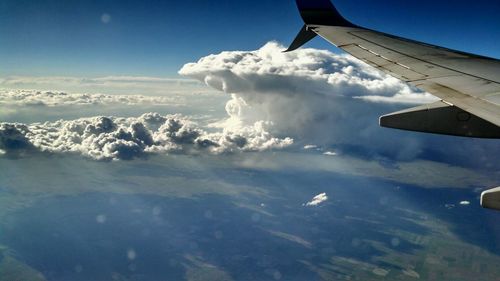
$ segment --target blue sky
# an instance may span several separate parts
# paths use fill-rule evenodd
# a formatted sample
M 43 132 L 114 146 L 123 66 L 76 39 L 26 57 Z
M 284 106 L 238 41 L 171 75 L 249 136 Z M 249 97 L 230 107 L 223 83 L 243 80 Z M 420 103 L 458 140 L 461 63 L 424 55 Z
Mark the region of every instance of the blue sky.
M 76 76 L 131 75 L 162 76 L 174 76 L 184 63 L 195 60 L 208 54 L 229 50 L 253 50 L 274 39 L 286 45 L 292 40 L 302 23 L 293 0 L 253 1 L 214 1 L 196 0 L 174 1 L 110 1 L 5 0 L 0 3 L 0 45 L 1 76 L 20 75 L 48 76 L 53 75 Z M 444 46 L 494 57 L 500 57 L 500 52 L 497 47 L 500 41 L 497 31 L 500 23 L 497 13 L 500 4 L 494 1 L 455 1 L 452 6 L 448 1 L 395 1 L 391 0 L 361 1 L 335 0 L 337 7 L 350 20 L 364 26 Z M 335 49 L 320 39 L 316 39 L 307 46 Z M 110 16 L 109 22 L 105 23 L 101 20 L 103 13 Z

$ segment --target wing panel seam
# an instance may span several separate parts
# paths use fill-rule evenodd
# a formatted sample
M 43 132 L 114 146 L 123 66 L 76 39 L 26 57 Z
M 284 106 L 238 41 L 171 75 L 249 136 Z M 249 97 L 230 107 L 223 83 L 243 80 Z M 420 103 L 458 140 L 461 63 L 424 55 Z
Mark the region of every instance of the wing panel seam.
M 419 61 L 425 63 L 426 63 L 451 71 L 479 79 L 492 83 L 500 85 L 500 82 L 489 79 L 482 77 L 470 74 L 457 70 L 447 67 L 441 65 L 436 63 L 424 60 L 421 59 L 416 57 L 387 47 L 380 44 L 364 38 L 364 37 L 357 35 L 350 31 L 346 32 L 353 36 L 370 43 L 399 54 Z M 351 45 L 353 44 L 348 44 Z

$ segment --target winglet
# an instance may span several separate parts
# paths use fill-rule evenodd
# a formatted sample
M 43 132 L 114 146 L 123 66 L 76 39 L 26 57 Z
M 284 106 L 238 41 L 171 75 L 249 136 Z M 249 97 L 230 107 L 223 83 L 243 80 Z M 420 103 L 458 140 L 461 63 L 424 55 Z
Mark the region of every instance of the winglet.
M 296 0 L 296 3 L 300 12 L 301 16 L 304 21 L 306 25 L 322 25 L 333 26 L 352 27 L 356 27 L 356 26 L 344 18 L 337 10 L 330 0 Z
M 292 43 L 288 49 L 283 52 L 289 52 L 297 49 L 312 39 L 317 36 L 317 34 L 306 26 L 307 25 L 304 25 Z
M 312 28 L 308 26 L 312 25 L 323 25 L 332 26 L 353 27 L 357 27 L 347 20 L 341 15 L 330 1 L 331 0 L 296 0 L 296 4 L 305 23 L 297 36 L 290 46 L 285 52 L 289 52 L 297 49 L 312 39 L 317 35 Z

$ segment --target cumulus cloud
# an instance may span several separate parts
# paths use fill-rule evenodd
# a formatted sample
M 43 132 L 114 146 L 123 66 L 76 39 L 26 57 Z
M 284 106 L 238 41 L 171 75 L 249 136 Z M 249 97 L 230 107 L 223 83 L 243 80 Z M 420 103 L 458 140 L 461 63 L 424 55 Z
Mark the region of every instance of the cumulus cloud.
M 338 144 L 346 145 L 350 147 L 372 145 L 368 146 L 368 150 L 387 151 L 394 150 L 395 145 L 389 142 L 387 135 L 378 134 L 378 116 L 383 113 L 399 110 L 398 103 L 419 103 L 436 101 L 434 97 L 427 93 L 423 93 L 396 79 L 380 72 L 360 61 L 348 55 L 338 55 L 328 51 L 313 49 L 301 49 L 288 53 L 282 53 L 283 47 L 276 43 L 269 43 L 255 51 L 242 51 L 226 52 L 201 58 L 198 62 L 186 64 L 178 73 L 201 81 L 214 88 L 232 95 L 226 107 L 229 117 L 224 126 L 235 124 L 250 124 L 261 120 L 270 121 L 274 125 L 269 129 L 276 133 L 291 135 L 306 145 L 310 142 L 323 146 Z M 396 157 L 403 159 L 412 158 L 420 152 L 419 142 L 405 140 L 406 145 L 398 150 Z
M 70 94 L 62 92 L 52 91 L 20 90 L 10 89 L 12 90 L 0 90 L 0 105 L 16 105 L 21 106 L 32 105 L 53 106 L 76 105 L 102 105 L 119 104 L 132 105 L 143 104 L 166 105 L 183 105 L 179 98 L 173 97 L 134 95 L 116 95 L 94 94 Z
M 0 123 L 0 151 L 4 152 L 8 150 L 25 150 L 33 148 L 33 147 L 26 135 L 29 133 L 29 129 L 26 125 L 22 124 L 14 124 Z
M 322 193 L 313 197 L 312 200 L 306 203 L 305 206 L 316 206 L 328 200 L 328 197 L 326 193 Z
M 268 128 L 273 134 L 292 136 L 299 145 L 306 146 L 313 143 L 319 147 L 333 148 L 339 153 L 373 159 L 388 159 L 402 161 L 409 161 L 419 158 L 435 157 L 461 165 L 474 165 L 493 169 L 497 160 L 487 151 L 498 151 L 498 143 L 460 138 L 450 138 L 425 134 L 416 134 L 378 127 L 378 116 L 406 108 L 414 104 L 434 102 L 436 98 L 377 70 L 349 55 L 339 55 L 328 51 L 304 48 L 288 53 L 283 53 L 284 46 L 271 42 L 256 51 L 228 51 L 203 57 L 196 62 L 185 64 L 178 73 L 192 78 L 197 79 L 214 88 L 229 94 L 231 98 L 226 107 L 229 117 L 222 126 L 249 124 L 263 120 L 271 122 L 272 126 Z M 471 159 L 472 149 L 477 160 Z M 446 141 L 448 145 L 442 145 Z
M 28 125 L 16 123 L 0 123 L 0 148 L 4 153 L 13 155 L 30 150 L 52 153 L 77 153 L 98 160 L 131 159 L 149 154 L 168 153 L 198 153 L 202 152 L 215 153 L 220 153 L 240 151 L 260 151 L 270 149 L 283 148 L 292 144 L 293 140 L 289 138 L 275 138 L 266 129 L 267 124 L 264 122 L 256 123 L 251 126 L 241 127 L 236 130 L 224 130 L 216 132 L 208 132 L 187 117 L 179 115 L 169 115 L 165 116 L 155 113 L 148 113 L 136 118 L 101 117 L 87 118 L 67 121 L 63 120 L 53 122 L 37 123 Z
M 304 145 L 303 149 L 308 150 L 314 149 L 318 149 L 318 146 L 316 145 L 307 144 L 309 145 Z

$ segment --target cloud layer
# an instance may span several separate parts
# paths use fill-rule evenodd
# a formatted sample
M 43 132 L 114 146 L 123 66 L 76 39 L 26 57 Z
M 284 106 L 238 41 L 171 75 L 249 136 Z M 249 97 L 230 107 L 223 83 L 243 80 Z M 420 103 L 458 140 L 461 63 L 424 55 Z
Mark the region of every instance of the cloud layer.
M 86 77 L 54 76 L 48 77 L 42 76 L 38 77 L 26 76 L 10 76 L 6 77 L 0 77 L 0 88 L 11 89 L 29 89 L 71 92 L 81 93 L 82 92 L 95 92 L 111 94 L 135 94 L 162 95 L 176 93 L 206 92 L 208 88 L 195 80 L 189 79 L 166 78 L 160 77 L 134 76 L 117 76 L 95 77 Z
M 239 151 L 258 151 L 277 148 L 282 148 L 292 144 L 293 140 L 289 138 L 282 139 L 271 136 L 266 130 L 266 122 L 255 123 L 253 126 L 241 127 L 237 130 L 225 130 L 210 133 L 204 130 L 197 124 L 186 117 L 179 115 L 162 116 L 156 113 L 148 113 L 136 118 L 99 117 L 91 118 L 85 118 L 69 121 L 63 121 L 40 123 L 28 125 L 15 123 L 0 123 L 0 150 L 5 154 L 18 155 L 28 151 L 36 151 L 54 153 L 74 153 L 83 155 L 96 160 L 131 159 L 154 153 L 221 153 Z
M 328 51 L 312 49 L 300 49 L 290 53 L 282 53 L 283 47 L 275 43 L 269 43 L 258 50 L 225 52 L 201 58 L 198 62 L 186 64 L 178 73 L 199 80 L 212 87 L 230 94 L 230 98 L 225 107 L 227 118 L 218 115 L 206 116 L 212 124 L 201 126 L 184 117 L 177 115 L 181 123 L 193 129 L 195 137 L 184 143 L 177 137 L 150 125 L 140 118 L 99 117 L 30 125 L 2 123 L 0 148 L 8 153 L 31 150 L 80 153 L 96 159 L 126 159 L 149 153 L 179 151 L 208 151 L 216 153 L 231 151 L 259 150 L 289 146 L 293 140 L 302 147 L 309 148 L 311 153 L 320 153 L 346 155 L 380 161 L 391 167 L 394 161 L 408 161 L 422 159 L 490 169 L 496 169 L 497 160 L 493 151 L 498 151 L 498 143 L 492 142 L 418 134 L 382 128 L 378 127 L 378 116 L 410 106 L 400 103 L 414 103 L 431 102 L 436 99 L 382 73 L 347 55 L 338 55 Z M 193 89 L 209 88 L 194 80 L 120 76 L 87 79 L 66 77 L 16 77 L 0 80 L 0 85 L 25 85 L 30 83 L 40 86 L 62 83 L 66 87 L 98 87 L 103 86 L 130 91 L 131 87 L 145 95 L 73 95 L 52 91 L 0 91 L 0 103 L 5 105 L 2 110 L 11 110 L 11 104 L 28 105 L 36 104 L 48 106 L 82 104 L 86 105 L 118 103 L 128 105 L 141 104 L 179 104 L 186 101 L 194 107 L 205 107 L 215 111 L 220 102 L 209 104 L 199 98 L 174 100 L 168 97 L 153 97 L 158 92 L 171 93 L 173 88 L 185 93 L 200 93 Z M 88 126 L 96 126 L 106 118 L 114 125 L 111 130 L 93 134 L 84 130 Z M 153 138 L 153 143 L 137 137 L 140 130 Z M 74 132 L 66 126 L 80 128 Z M 144 131 L 139 125 L 133 126 L 133 122 L 142 124 Z M 216 96 L 210 91 L 210 101 Z M 188 116 L 194 112 L 184 111 Z M 140 114 L 145 111 L 134 111 Z
M 94 94 L 70 94 L 62 92 L 50 91 L 22 90 L 0 90 L 0 106 L 4 105 L 7 106 L 15 105 L 22 106 L 34 106 L 38 105 L 45 106 L 85 105 L 109 105 L 113 104 L 136 105 L 140 104 L 167 105 L 182 105 L 179 98 L 173 97 L 134 95 L 116 95 Z

